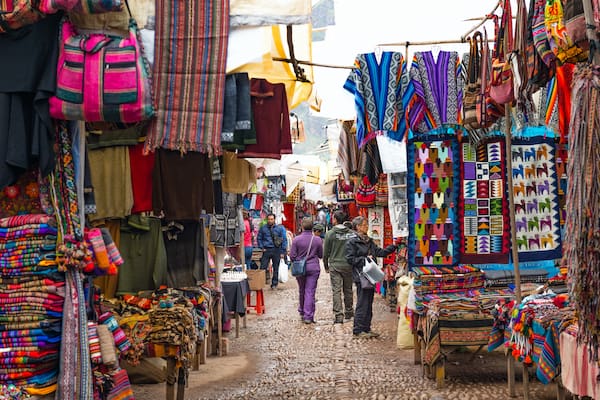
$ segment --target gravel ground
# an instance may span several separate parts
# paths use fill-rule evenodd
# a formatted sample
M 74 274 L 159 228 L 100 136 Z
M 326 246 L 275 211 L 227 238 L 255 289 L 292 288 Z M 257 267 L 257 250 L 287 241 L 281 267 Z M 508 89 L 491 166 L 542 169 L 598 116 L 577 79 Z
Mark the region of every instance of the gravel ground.
M 277 290 L 265 290 L 267 313 L 260 316 L 248 315 L 248 328 L 241 330 L 240 337 L 236 339 L 233 332 L 229 334 L 230 341 L 229 356 L 218 358 L 211 357 L 210 364 L 215 373 L 223 375 L 223 379 L 206 383 L 199 374 L 213 374 L 212 369 L 191 373 L 185 398 L 190 400 L 211 399 L 368 399 L 376 400 L 402 399 L 409 400 L 465 400 L 508 399 L 505 357 L 499 352 L 473 354 L 472 350 L 451 354 L 446 364 L 446 385 L 444 389 L 436 389 L 435 382 L 424 377 L 420 366 L 413 365 L 413 350 L 397 350 L 396 345 L 396 314 L 390 312 L 386 301 L 375 295 L 373 330 L 382 334 L 378 339 L 355 339 L 352 335 L 352 322 L 333 325 L 329 276 L 322 272 L 317 293 L 316 324 L 306 325 L 300 321 L 296 310 L 297 286 L 293 278 Z M 556 400 L 555 385 L 544 386 L 532 378 L 529 400 Z M 165 385 L 134 385 L 137 399 L 164 399 Z M 247 365 L 227 371 L 227 357 L 243 355 L 247 361 Z M 517 368 L 517 394 L 521 392 L 521 369 Z

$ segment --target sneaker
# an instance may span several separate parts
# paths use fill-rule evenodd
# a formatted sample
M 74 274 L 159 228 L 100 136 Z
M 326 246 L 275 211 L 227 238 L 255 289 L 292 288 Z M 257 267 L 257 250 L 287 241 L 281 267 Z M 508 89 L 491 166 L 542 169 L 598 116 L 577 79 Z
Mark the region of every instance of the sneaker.
M 303 323 L 306 324 L 311 324 L 315 322 L 312 320 L 307 319 L 303 319 Z
M 365 332 L 361 332 L 359 333 L 355 333 L 354 332 L 353 337 L 357 339 L 366 338 L 370 338 L 372 337 L 369 333 Z
M 346 319 L 350 319 L 354 318 L 354 314 L 352 313 L 346 313 L 344 317 Z
M 334 324 L 342 324 L 344 322 L 343 319 L 339 318 L 337 318 L 334 320 Z
M 367 335 L 372 338 L 376 338 L 380 337 L 380 334 L 372 331 L 368 331 L 370 332 L 366 332 Z

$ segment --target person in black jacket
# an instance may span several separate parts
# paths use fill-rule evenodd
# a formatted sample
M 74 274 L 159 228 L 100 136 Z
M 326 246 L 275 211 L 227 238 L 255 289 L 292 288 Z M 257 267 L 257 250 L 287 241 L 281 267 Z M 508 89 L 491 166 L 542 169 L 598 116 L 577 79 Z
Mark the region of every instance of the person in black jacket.
M 360 276 L 367 256 L 380 257 L 384 257 L 396 250 L 396 245 L 390 245 L 383 249 L 377 246 L 371 238 L 367 235 L 368 229 L 368 222 L 366 218 L 359 216 L 353 219 L 352 224 L 357 233 L 357 237 L 350 238 L 346 244 L 345 251 L 346 258 L 348 262 L 352 267 L 353 280 L 357 288 L 357 301 L 354 319 L 353 333 L 355 337 L 374 338 L 380 335 L 371 331 L 372 307 L 374 296 L 374 290 L 373 286 L 362 288 Z

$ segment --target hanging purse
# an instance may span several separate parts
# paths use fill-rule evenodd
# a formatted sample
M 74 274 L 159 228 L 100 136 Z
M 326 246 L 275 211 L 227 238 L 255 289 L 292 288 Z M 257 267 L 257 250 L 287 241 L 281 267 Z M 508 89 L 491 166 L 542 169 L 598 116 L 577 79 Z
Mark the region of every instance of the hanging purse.
M 484 27 L 484 39 L 482 44 L 481 59 L 481 90 L 476 105 L 478 123 L 481 128 L 486 128 L 492 125 L 496 120 L 504 115 L 504 107 L 496 103 L 491 97 L 489 93 L 490 88 L 488 79 L 491 67 L 491 60 L 489 54 L 489 45 L 487 36 L 487 32 Z
M 129 123 L 139 122 L 151 118 L 154 114 L 151 90 L 152 86 L 150 69 L 138 39 L 138 26 L 131 17 L 128 37 L 123 38 L 101 34 L 85 34 L 77 33 L 72 23 L 64 19 L 61 28 L 61 41 L 57 71 L 57 84 L 56 95 L 49 99 L 51 116 L 56 119 L 95 122 L 103 121 Z
M 508 58 L 513 50 L 513 39 L 512 14 L 510 0 L 504 0 L 503 5 L 503 10 L 498 37 L 496 38 L 497 42 L 495 58 L 492 61 L 492 66 L 490 88 L 490 96 L 497 104 L 508 104 L 514 102 L 514 90 L 513 73 L 510 60 Z
M 387 179 L 387 174 L 383 173 L 379 175 L 377 184 L 376 185 L 376 194 L 375 205 L 384 207 L 388 207 L 388 203 L 389 193 Z
M 360 207 L 364 207 L 366 208 L 375 206 L 376 194 L 375 185 L 371 184 L 367 176 L 364 176 L 361 181 L 357 189 L 356 196 L 355 195 L 357 205 Z
M 0 0 L 0 33 L 5 33 L 13 31 L 36 22 L 45 17 L 45 14 L 39 11 L 34 0 Z
M 481 79 L 480 75 L 481 61 L 481 42 L 482 40 L 480 32 L 476 32 L 470 40 L 470 52 L 467 76 L 467 82 L 465 86 L 463 100 L 463 125 L 468 128 L 473 129 L 477 129 L 481 128 L 478 121 L 477 114 L 477 100 L 481 91 Z
M 526 49 L 527 71 L 527 88 L 528 92 L 533 93 L 537 91 L 540 88 L 545 86 L 553 75 L 553 69 L 550 69 L 544 62 L 537 49 L 536 50 L 534 35 L 534 25 L 536 14 L 536 5 L 537 1 L 532 0 L 529 7 L 527 26 L 527 45 Z
M 61 10 L 71 12 L 90 14 L 97 13 L 103 13 L 113 11 L 121 11 L 123 8 L 123 0 L 39 0 L 39 10 L 47 14 L 52 14 Z

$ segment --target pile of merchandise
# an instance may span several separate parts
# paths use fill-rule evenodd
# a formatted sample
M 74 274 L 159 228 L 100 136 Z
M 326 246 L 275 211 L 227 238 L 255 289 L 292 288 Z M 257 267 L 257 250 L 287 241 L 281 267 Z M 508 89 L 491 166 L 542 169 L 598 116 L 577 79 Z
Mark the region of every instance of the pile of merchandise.
M 2 353 L 0 378 L 4 384 L 27 388 L 30 393 L 43 395 L 55 390 L 58 371 L 63 306 L 65 293 L 64 274 L 59 272 L 55 258 L 56 239 L 57 231 L 54 219 L 46 215 L 26 215 L 0 219 L 0 345 Z

